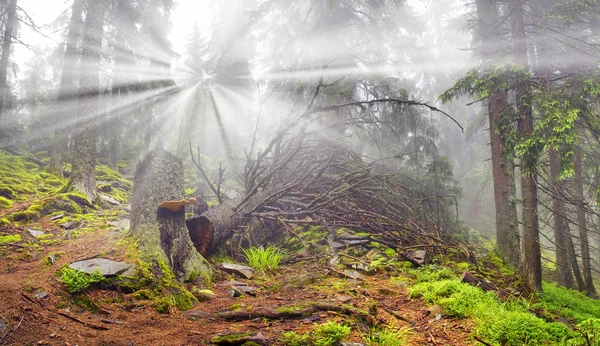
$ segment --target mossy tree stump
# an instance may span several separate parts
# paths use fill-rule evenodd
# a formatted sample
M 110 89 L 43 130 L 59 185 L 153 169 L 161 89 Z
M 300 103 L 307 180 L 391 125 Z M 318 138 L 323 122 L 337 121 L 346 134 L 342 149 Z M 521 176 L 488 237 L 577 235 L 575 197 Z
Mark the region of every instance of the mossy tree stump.
M 162 202 L 182 199 L 184 193 L 183 180 L 184 182 L 183 165 L 180 159 L 165 151 L 161 150 L 151 152 L 137 165 L 131 201 L 131 233 L 137 239 L 139 248 L 143 258 L 149 260 L 165 261 L 170 267 L 178 280 L 183 281 L 190 279 L 194 276 L 211 276 L 213 272 L 212 268 L 207 262 L 196 250 L 191 242 L 185 222 L 185 210 L 183 206 L 176 211 L 158 207 Z

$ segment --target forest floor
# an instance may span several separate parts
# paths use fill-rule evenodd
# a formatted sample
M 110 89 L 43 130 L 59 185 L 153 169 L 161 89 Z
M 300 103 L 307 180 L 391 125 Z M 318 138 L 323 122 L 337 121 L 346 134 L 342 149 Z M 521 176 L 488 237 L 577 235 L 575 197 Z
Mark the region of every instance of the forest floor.
M 326 267 L 326 254 L 311 256 L 292 264 L 285 264 L 273 275 L 255 275 L 250 281 L 220 273 L 219 279 L 206 286 L 215 293 L 210 301 L 201 302 L 189 311 L 172 310 L 167 314 L 156 312 L 151 301 L 141 300 L 136 293 L 128 294 L 114 290 L 91 288 L 79 294 L 69 294 L 60 280 L 60 270 L 71 262 L 98 257 L 133 263 L 132 242 L 127 231 L 114 226 L 117 220 L 127 220 L 129 214 L 122 205 L 108 209 L 94 211 L 78 229 L 67 231 L 57 225 L 65 221 L 60 219 L 53 221 L 48 216 L 3 226 L 4 237 L 21 234 L 21 241 L 2 243 L 0 247 L 0 345 L 208 345 L 215 336 L 237 333 L 259 334 L 269 339 L 271 344 L 278 345 L 284 333 L 292 331 L 302 334 L 313 330 L 320 324 L 331 321 L 347 324 L 353 329 L 346 341 L 364 345 L 370 331 L 353 316 L 329 309 L 324 309 L 304 319 L 272 319 L 256 318 L 245 321 L 229 322 L 217 316 L 218 312 L 259 308 L 293 308 L 320 302 L 336 306 L 354 307 L 358 311 L 370 311 L 380 325 L 404 332 L 409 345 L 473 345 L 469 320 L 446 318 L 430 308 L 419 299 L 409 299 L 406 286 L 391 279 L 391 274 L 385 270 L 373 275 L 363 275 L 362 280 L 344 278 Z M 229 280 L 235 280 L 256 288 L 256 297 L 248 294 L 233 298 L 227 291 Z M 0 210 L 0 218 L 25 210 L 37 200 L 29 199 Z M 29 228 L 46 232 L 40 240 L 24 236 Z

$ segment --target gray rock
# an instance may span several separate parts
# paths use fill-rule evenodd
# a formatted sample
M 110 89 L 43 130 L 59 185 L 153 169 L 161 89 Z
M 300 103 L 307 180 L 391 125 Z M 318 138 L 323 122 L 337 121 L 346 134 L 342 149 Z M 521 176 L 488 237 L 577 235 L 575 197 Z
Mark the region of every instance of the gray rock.
M 355 280 L 363 280 L 363 278 L 361 274 L 356 271 L 348 270 L 344 270 L 344 274 L 347 278 Z
M 342 346 L 364 346 L 366 345 L 361 343 L 347 342 L 343 342 L 339 344 Z
M 29 229 L 28 230 L 28 231 L 32 236 L 37 237 L 47 234 L 44 232 L 39 230 Z
M 196 320 L 206 318 L 210 315 L 209 314 L 203 311 L 195 309 L 193 309 L 191 310 L 185 311 L 183 314 L 184 317 L 191 320 Z
M 233 286 L 243 293 L 246 294 L 253 296 L 256 296 L 257 293 L 255 288 L 247 286 Z
M 135 265 L 122 262 L 119 262 L 103 258 L 96 258 L 94 259 L 86 260 L 72 263 L 68 266 L 71 268 L 88 274 L 98 271 L 105 276 L 114 276 L 119 275 L 125 273 L 133 268 L 135 269 Z
M 35 297 L 39 299 L 43 299 L 48 297 L 48 293 L 40 289 L 38 289 L 33 293 Z
M 228 294 L 233 297 L 240 297 L 244 294 L 243 293 L 239 288 L 235 286 L 232 286 L 228 288 L 227 291 Z
M 224 262 L 219 265 L 219 269 L 231 274 L 237 274 L 237 275 L 245 277 L 246 279 L 250 279 L 253 277 L 254 273 L 254 269 L 250 267 L 242 265 L 229 263 Z
M 109 196 L 105 195 L 101 195 L 100 198 L 104 201 L 112 205 L 120 205 L 121 203 L 115 199 Z
M 108 221 L 108 224 L 116 227 L 126 231 L 130 229 L 130 220 L 126 218 L 123 219 L 115 221 Z
M 70 230 L 82 227 L 84 223 L 84 222 L 80 220 L 78 221 L 68 221 L 58 225 L 62 228 L 66 230 Z
M 4 334 L 8 328 L 8 326 L 4 321 L 0 319 L 0 334 Z
M 191 293 L 200 301 L 210 301 L 214 297 L 214 293 L 210 290 L 206 289 L 201 290 L 199 289 L 192 289 Z

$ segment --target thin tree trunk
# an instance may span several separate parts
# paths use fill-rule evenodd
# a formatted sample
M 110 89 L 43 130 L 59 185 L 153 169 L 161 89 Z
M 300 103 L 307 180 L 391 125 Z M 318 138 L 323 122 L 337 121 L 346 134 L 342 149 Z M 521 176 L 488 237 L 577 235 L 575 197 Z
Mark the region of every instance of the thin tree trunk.
M 575 150 L 574 161 L 574 172 L 575 194 L 577 202 L 577 216 L 582 257 L 582 271 L 584 282 L 584 290 L 589 294 L 595 294 L 596 292 L 593 282 L 592 273 L 587 226 L 586 212 L 584 208 L 585 200 L 583 189 L 582 164 L 582 155 L 581 148 L 579 147 Z
M 541 253 L 539 239 L 539 227 L 537 215 L 537 188 L 535 176 L 536 158 L 529 153 L 525 153 L 521 159 L 523 195 L 524 250 L 525 256 L 525 269 L 531 284 L 536 291 L 541 291 L 542 285 Z M 529 65 L 526 38 L 524 26 L 524 14 L 521 0 L 512 0 L 510 4 L 513 57 L 514 62 L 527 69 Z M 520 116 L 518 127 L 522 136 L 526 138 L 532 135 L 534 126 L 531 103 L 531 96 L 526 86 L 518 86 L 516 92 L 517 111 Z
M 71 175 L 67 189 L 82 193 L 92 202 L 97 196 L 96 189 L 95 166 L 98 136 L 98 129 L 97 120 L 99 108 L 98 100 L 99 94 L 99 80 L 104 17 L 106 6 L 105 0 L 88 1 L 82 55 L 82 66 L 80 82 L 80 103 L 78 115 L 78 130 L 75 140 L 75 150 Z
M 514 201 L 515 188 L 513 176 L 513 164 L 506 158 L 504 150 L 506 145 L 502 136 L 497 127 L 502 112 L 507 106 L 507 96 L 505 91 L 496 90 L 492 92 L 488 106 L 488 111 L 492 164 L 496 218 L 497 251 L 504 260 L 515 268 L 520 265 L 520 252 L 517 216 Z M 476 0 L 479 24 L 478 28 L 481 35 L 481 56 L 485 66 L 492 67 L 498 62 L 498 33 L 496 29 L 498 22 L 498 11 L 495 0 Z
M 63 59 L 62 73 L 56 107 L 54 107 L 54 125 L 57 126 L 54 132 L 54 136 L 49 169 L 53 172 L 61 176 L 63 175 L 62 165 L 65 160 L 65 153 L 67 152 L 68 144 L 69 120 L 75 119 L 78 99 L 76 96 L 77 92 L 76 88 L 79 69 L 77 69 L 77 44 L 81 36 L 82 14 L 84 0 L 74 0 L 72 7 L 72 12 L 67 37 L 65 52 Z
M 557 268 L 558 284 L 563 287 L 572 288 L 573 284 L 570 270 L 569 257 L 568 253 L 569 243 L 566 238 L 567 236 L 567 226 L 565 202 L 563 198 L 564 194 L 564 183 L 562 179 L 559 179 L 559 172 L 560 166 L 558 154 L 554 149 L 549 149 L 550 165 L 550 169 L 554 193 L 553 197 L 553 212 L 555 241 L 556 263 Z
M 5 115 L 7 99 L 9 95 L 7 80 L 8 72 L 8 67 L 10 59 L 10 55 L 12 40 L 16 18 L 17 0 L 10 0 L 8 4 L 7 17 L 5 24 L 4 36 L 2 46 L 2 54 L 0 58 L 0 123 L 2 122 Z
M 574 243 L 571 234 L 568 230 L 568 238 L 567 240 L 569 244 L 569 256 L 574 276 L 577 284 L 578 290 L 582 291 L 585 286 L 581 273 L 577 259 Z

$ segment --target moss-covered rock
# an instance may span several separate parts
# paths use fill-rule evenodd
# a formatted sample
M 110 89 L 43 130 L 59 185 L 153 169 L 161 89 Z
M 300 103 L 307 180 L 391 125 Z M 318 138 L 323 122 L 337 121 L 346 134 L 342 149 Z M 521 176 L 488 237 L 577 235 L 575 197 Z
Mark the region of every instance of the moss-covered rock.
M 16 197 L 14 190 L 9 187 L 5 185 L 0 185 L 0 197 L 1 197 L 12 200 L 13 199 Z
M 39 217 L 39 215 L 36 211 L 28 210 L 22 210 L 24 211 L 20 211 L 14 212 L 8 215 L 7 218 L 10 221 L 16 222 L 19 221 L 31 221 Z

